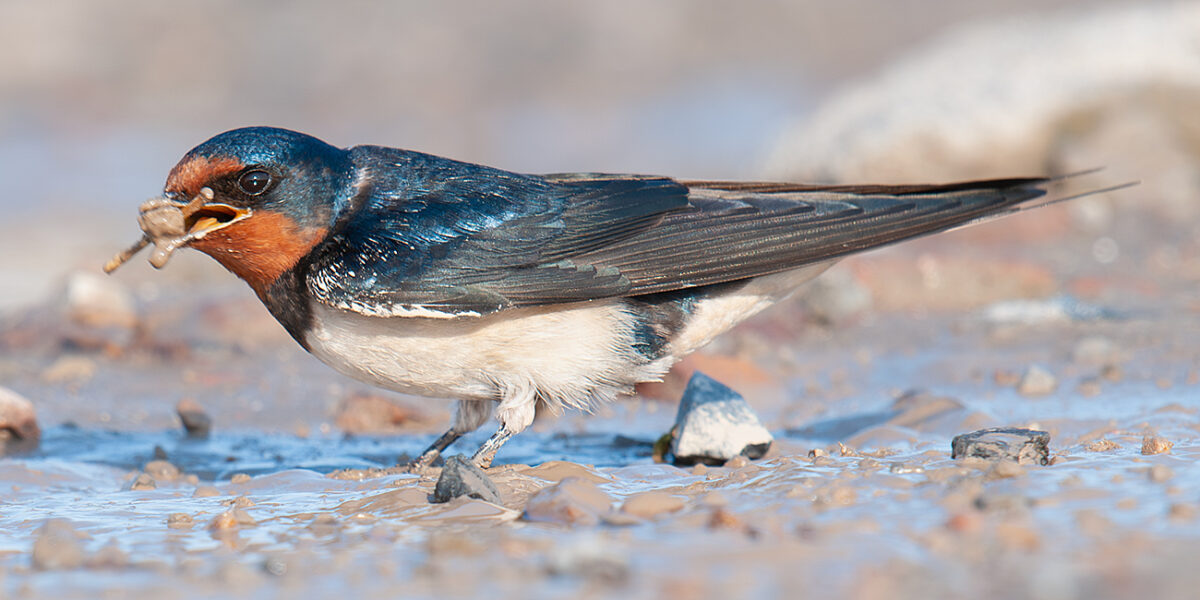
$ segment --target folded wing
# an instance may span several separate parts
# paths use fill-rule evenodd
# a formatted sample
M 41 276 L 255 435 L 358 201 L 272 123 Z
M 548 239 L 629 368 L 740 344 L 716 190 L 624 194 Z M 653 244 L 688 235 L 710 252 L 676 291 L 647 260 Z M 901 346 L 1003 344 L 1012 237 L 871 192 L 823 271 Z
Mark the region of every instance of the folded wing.
M 367 165 L 382 191 L 361 190 L 365 197 L 306 266 L 309 291 L 320 302 L 369 315 L 449 317 L 482 315 L 510 308 L 655 293 L 732 281 L 783 271 L 951 228 L 1006 211 L 1043 195 L 1045 179 L 992 180 L 935 186 L 805 186 L 776 183 L 681 182 L 665 178 L 587 174 L 536 176 L 521 175 L 400 151 Z

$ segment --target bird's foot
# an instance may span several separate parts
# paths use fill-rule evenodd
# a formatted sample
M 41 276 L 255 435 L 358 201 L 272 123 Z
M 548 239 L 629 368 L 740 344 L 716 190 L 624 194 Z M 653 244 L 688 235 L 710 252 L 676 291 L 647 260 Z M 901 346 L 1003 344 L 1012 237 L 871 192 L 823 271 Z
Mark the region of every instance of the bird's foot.
M 481 469 L 489 469 L 496 454 L 501 447 L 514 433 L 502 425 L 499 430 L 495 433 L 486 441 L 481 446 L 472 457 L 472 462 Z

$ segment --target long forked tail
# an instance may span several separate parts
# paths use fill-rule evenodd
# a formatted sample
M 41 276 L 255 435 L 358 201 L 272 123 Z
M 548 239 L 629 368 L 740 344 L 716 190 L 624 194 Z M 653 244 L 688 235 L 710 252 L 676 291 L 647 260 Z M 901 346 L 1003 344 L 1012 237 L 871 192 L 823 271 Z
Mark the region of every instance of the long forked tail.
M 1046 198 L 1048 185 L 1080 174 L 1059 177 L 986 180 L 934 185 L 819 186 L 761 182 L 684 181 L 692 208 L 666 216 L 658 226 L 588 255 L 589 259 L 616 268 L 632 282 L 631 294 L 646 294 L 737 280 L 796 268 L 987 220 L 1092 194 L 1119 189 L 1133 184 L 1116 185 L 1066 197 Z

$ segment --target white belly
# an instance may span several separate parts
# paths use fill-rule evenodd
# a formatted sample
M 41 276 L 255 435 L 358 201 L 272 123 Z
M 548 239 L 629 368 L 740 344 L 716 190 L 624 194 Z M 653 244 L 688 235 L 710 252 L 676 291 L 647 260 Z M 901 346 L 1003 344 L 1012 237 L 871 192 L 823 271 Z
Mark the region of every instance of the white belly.
M 826 270 L 827 263 L 754 279 L 735 291 L 700 299 L 661 357 L 651 362 L 635 350 L 637 320 L 622 300 L 601 300 L 559 306 L 513 309 L 479 318 L 373 317 L 314 303 L 314 325 L 305 339 L 312 354 L 347 376 L 396 391 L 425 396 L 473 400 L 500 400 L 517 390 L 538 397 L 554 409 L 565 406 L 582 407 L 630 391 L 635 383 L 659 380 L 676 361 L 712 340 L 716 336 L 791 293 L 798 286 Z
M 315 304 L 314 326 L 305 339 L 314 355 L 346 375 L 393 390 L 420 395 L 464 399 L 499 400 L 498 390 L 518 388 L 535 389 L 554 407 L 587 405 L 595 393 L 609 397 L 641 380 L 662 376 L 646 370 L 645 360 L 634 352 L 633 319 L 620 302 L 609 300 L 542 308 L 515 309 L 479 318 L 441 319 L 414 317 L 376 318 Z

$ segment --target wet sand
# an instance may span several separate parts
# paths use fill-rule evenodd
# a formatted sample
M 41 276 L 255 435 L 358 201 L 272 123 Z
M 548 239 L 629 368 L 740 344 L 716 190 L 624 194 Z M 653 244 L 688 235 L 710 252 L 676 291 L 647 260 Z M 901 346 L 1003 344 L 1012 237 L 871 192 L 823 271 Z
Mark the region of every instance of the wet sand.
M 902 180 L 1063 172 L 1110 165 L 1084 186 L 1142 179 L 1142 185 L 846 260 L 808 289 L 724 336 L 641 396 L 584 414 L 546 415 L 503 448 L 489 473 L 500 491 L 500 504 L 468 499 L 430 504 L 438 469 L 417 477 L 392 468 L 424 448 L 450 420 L 449 402 L 383 393 L 340 376 L 297 348 L 246 287 L 196 252 L 181 252 L 163 272 L 153 272 L 140 257 L 113 278 L 99 274 L 100 265 L 134 232 L 133 209 L 162 177 L 131 177 L 114 157 L 155 155 L 166 169 L 193 133 L 243 113 L 197 96 L 210 115 L 177 130 L 84 140 L 80 153 L 104 158 L 73 177 L 9 177 L 7 198 L 42 198 L 53 214 L 20 205 L 21 226 L 5 229 L 4 274 L 17 283 L 0 302 L 0 385 L 30 400 L 42 432 L 35 446 L 0 430 L 0 598 L 417 597 L 532 597 L 1177 598 L 1195 595 L 1200 536 L 1200 244 L 1193 130 L 1175 126 L 1181 107 L 1194 106 L 1192 90 L 1176 81 L 1139 83 L 1103 69 L 1078 82 L 1096 102 L 1065 116 L 1054 106 L 1023 104 L 1031 135 L 1014 140 L 988 137 L 999 116 L 965 98 L 944 130 L 914 129 L 887 86 L 937 94 L 920 56 L 897 77 L 868 75 L 908 30 L 832 66 L 866 78 L 830 100 L 828 115 L 842 119 L 821 138 L 796 131 L 812 164 L 790 164 L 768 176 L 817 173 L 837 180 L 864 171 Z M 743 394 L 777 439 L 762 460 L 683 468 L 653 462 L 653 442 L 670 429 L 690 369 L 699 369 Z M 499 164 L 510 145 L 443 141 L 446 129 L 353 119 L 363 98 L 342 99 L 318 120 L 298 105 L 285 118 L 339 127 L 344 140 L 398 143 Z M 1046 467 L 950 459 L 954 436 L 994 425 L 1048 431 L 1051 459 Z M 613 134 L 607 165 L 672 172 L 670 166 L 746 177 L 753 158 L 700 160 L 651 148 L 628 154 L 634 129 L 663 110 L 625 107 L 607 120 L 633 123 Z M 552 116 L 513 167 L 594 164 L 546 151 L 561 132 Z M 1144 21 L 1159 53 L 1200 18 L 1182 6 Z M 52 166 L 56 134 L 30 130 L 11 138 L 6 155 Z M 463 135 L 518 139 L 509 129 L 462 126 L 463 107 L 413 96 L 411 110 L 428 103 Z M 175 409 L 181 404 L 212 421 L 208 436 L 188 436 Z M 993 67 L 970 81 L 988 98 L 1009 71 Z M 840 56 L 858 41 L 811 36 L 816 48 Z M 844 145 L 865 122 L 879 156 Z M 524 104 L 514 100 L 489 118 L 520 123 Z M 632 82 L 653 81 L 674 62 L 647 65 Z M 452 449 L 467 454 L 491 432 L 479 431 Z M 487 86 L 468 74 L 472 87 L 446 94 L 477 98 Z M 928 57 L 960 56 L 947 44 L 926 50 Z M 1112 45 L 1134 57 L 1154 57 L 1124 43 Z M 1042 97 L 1037 87 L 1016 85 L 1026 99 Z M 790 55 L 779 53 L 771 69 L 790 68 Z M 913 130 L 931 147 L 912 153 Z M 698 97 L 684 85 L 666 98 Z M 274 109 L 277 92 L 254 100 Z M 993 39 L 968 31 L 958 42 Z M 1054 32 L 1075 19 L 1048 21 Z

